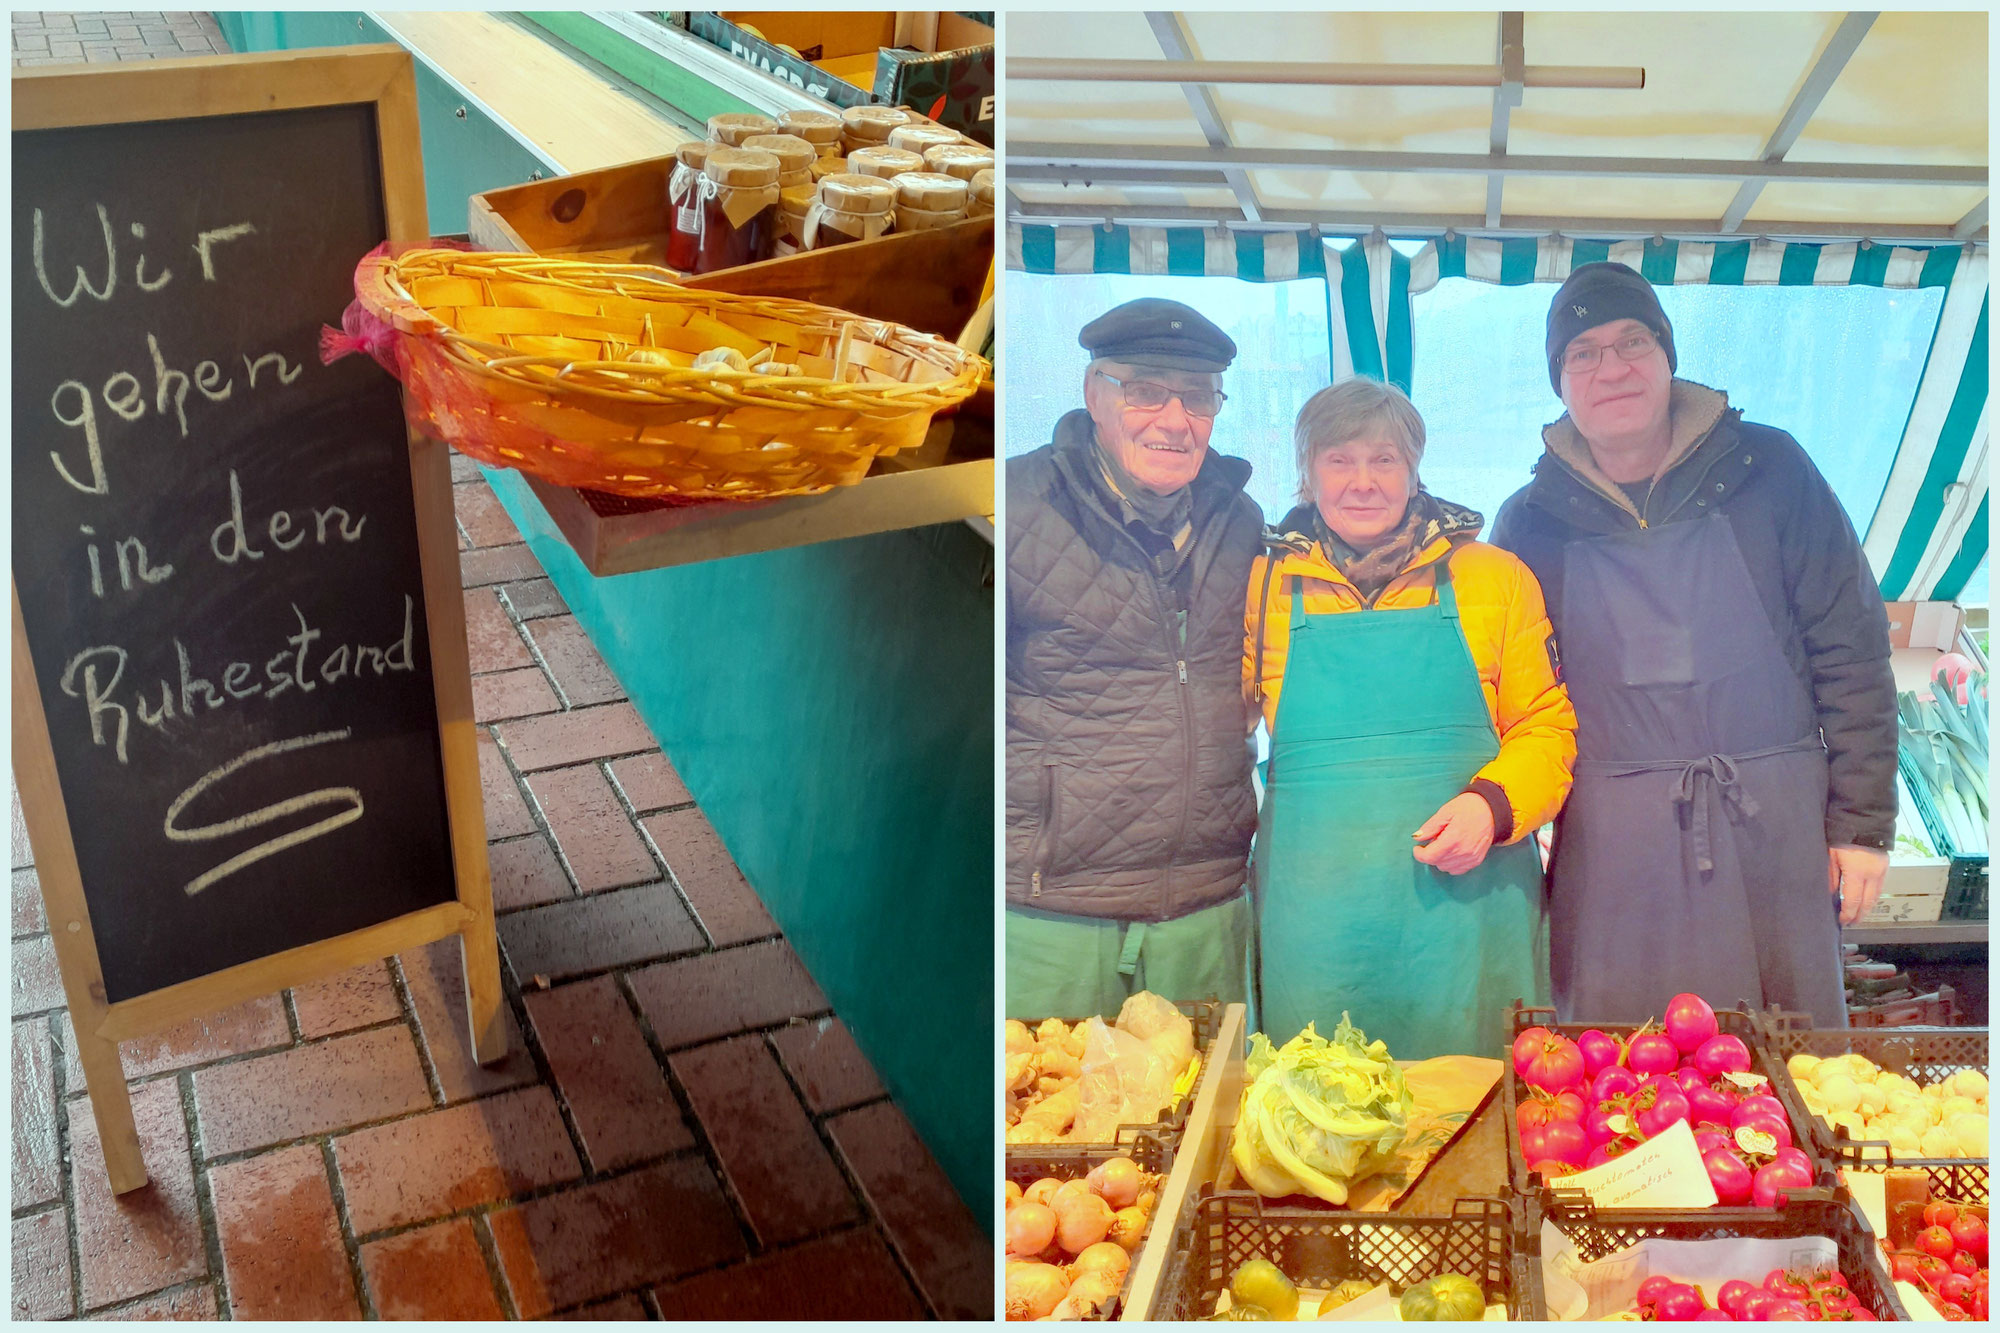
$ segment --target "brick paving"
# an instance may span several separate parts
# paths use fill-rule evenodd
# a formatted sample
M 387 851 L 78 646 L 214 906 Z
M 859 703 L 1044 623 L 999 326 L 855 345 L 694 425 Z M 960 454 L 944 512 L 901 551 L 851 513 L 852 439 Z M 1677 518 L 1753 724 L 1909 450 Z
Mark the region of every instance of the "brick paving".
M 12 12 L 12 62 L 16 67 L 82 63 L 112 63 L 228 53 L 230 49 L 219 27 L 208 13 L 95 11 L 87 12 Z
M 453 459 L 467 605 L 484 617 L 472 663 L 507 1009 L 508 1059 L 483 1069 L 470 1056 L 457 945 L 446 941 L 123 1045 L 151 1185 L 121 1200 L 109 1191 L 17 804 L 13 810 L 13 1317 L 172 1318 L 991 1318 L 991 1245 L 932 1161 L 474 468 Z M 29 25 L 15 16 L 16 62 Z

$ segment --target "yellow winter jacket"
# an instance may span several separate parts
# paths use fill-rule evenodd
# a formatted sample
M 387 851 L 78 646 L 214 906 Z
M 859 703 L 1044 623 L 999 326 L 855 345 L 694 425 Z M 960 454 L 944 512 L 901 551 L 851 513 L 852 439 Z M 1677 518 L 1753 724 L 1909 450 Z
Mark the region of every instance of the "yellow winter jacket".
M 1560 676 L 1553 634 L 1537 579 L 1515 555 L 1473 539 L 1473 532 L 1462 531 L 1433 538 L 1379 596 L 1374 610 L 1419 608 L 1435 602 L 1436 562 L 1449 557 L 1462 626 L 1499 739 L 1499 754 L 1472 776 L 1495 783 L 1505 794 L 1514 816 L 1508 843 L 1525 838 L 1556 815 L 1571 789 L 1577 719 Z M 1263 716 L 1274 732 L 1289 643 L 1290 609 L 1289 576 L 1301 576 L 1309 614 L 1362 610 L 1362 593 L 1328 561 L 1316 541 L 1305 554 L 1280 553 L 1263 608 L 1261 681 L 1256 679 L 1259 617 L 1271 555 L 1260 555 L 1254 563 L 1247 599 L 1244 671 L 1246 697 L 1255 703 L 1261 686 Z

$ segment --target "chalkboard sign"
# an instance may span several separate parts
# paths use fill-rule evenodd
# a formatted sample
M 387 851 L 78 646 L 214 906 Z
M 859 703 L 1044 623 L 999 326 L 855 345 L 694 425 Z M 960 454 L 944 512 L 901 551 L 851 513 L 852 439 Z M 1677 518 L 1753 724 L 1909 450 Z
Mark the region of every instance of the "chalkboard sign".
M 96 103 L 116 108 L 122 84 L 141 105 L 178 85 L 191 112 L 128 123 L 63 124 L 61 114 L 21 115 L 30 82 L 16 78 L 13 148 L 13 568 L 18 649 L 24 636 L 107 1006 L 457 902 L 465 867 L 454 866 L 453 816 L 440 703 L 469 698 L 444 459 L 425 460 L 445 499 L 425 505 L 395 381 L 366 357 L 321 364 L 319 329 L 340 319 L 359 258 L 392 235 L 380 102 L 339 92 L 360 65 L 329 54 L 304 63 L 332 73 L 320 103 L 213 115 L 217 86 L 238 86 L 245 106 L 271 107 L 252 85 L 295 79 L 299 60 L 224 60 L 204 92 L 198 68 L 100 75 Z M 473 765 L 469 717 L 457 717 L 462 760 Z M 475 830 L 477 888 L 486 896 L 483 837 Z M 410 83 L 407 54 L 364 56 L 392 63 Z

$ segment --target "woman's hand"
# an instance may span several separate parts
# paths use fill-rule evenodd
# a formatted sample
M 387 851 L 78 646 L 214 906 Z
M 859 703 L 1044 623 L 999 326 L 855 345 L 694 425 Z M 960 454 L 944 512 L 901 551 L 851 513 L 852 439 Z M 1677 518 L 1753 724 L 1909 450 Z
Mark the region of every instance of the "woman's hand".
M 1447 802 L 1413 835 L 1418 844 L 1414 850 L 1415 859 L 1452 875 L 1463 875 L 1481 864 L 1493 841 L 1494 825 L 1491 809 L 1482 796 L 1466 792 Z

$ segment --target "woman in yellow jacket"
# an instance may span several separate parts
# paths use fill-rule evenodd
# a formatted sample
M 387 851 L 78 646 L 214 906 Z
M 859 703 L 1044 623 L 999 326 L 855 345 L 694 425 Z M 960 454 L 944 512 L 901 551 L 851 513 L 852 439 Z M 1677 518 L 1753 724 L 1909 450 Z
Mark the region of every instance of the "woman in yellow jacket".
M 1397 388 L 1358 377 L 1319 392 L 1302 408 L 1295 431 L 1302 503 L 1286 517 L 1253 568 L 1246 613 L 1245 690 L 1270 727 L 1271 755 L 1256 844 L 1261 1027 L 1280 1043 L 1312 1021 L 1329 1031 L 1345 1013 L 1399 1058 L 1500 1053 L 1511 1001 L 1548 1002 L 1548 950 L 1542 868 L 1531 835 L 1558 811 L 1571 785 L 1575 723 L 1538 582 L 1515 556 L 1475 540 L 1481 516 L 1433 497 L 1417 481 L 1426 433 L 1417 411 Z

